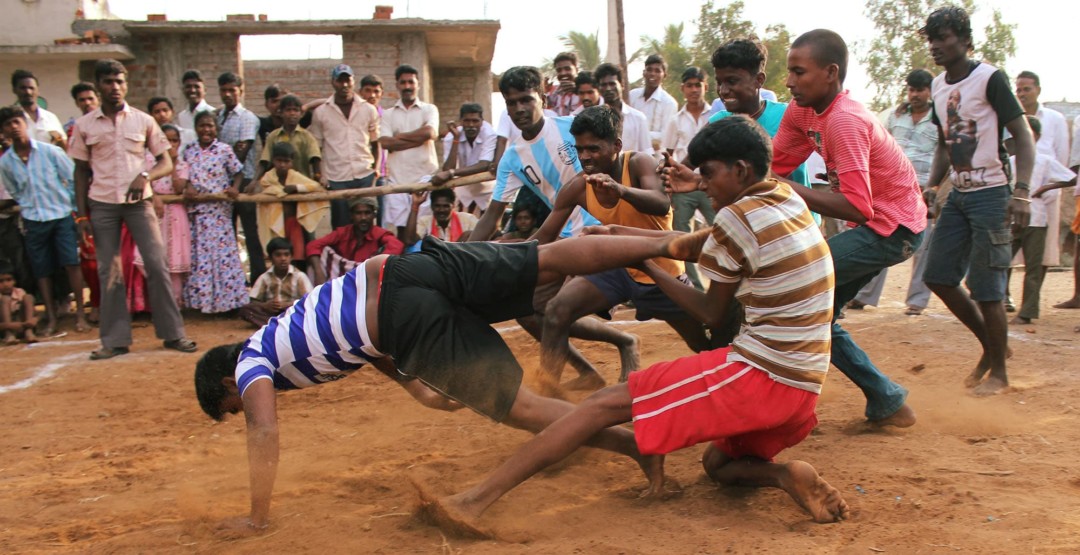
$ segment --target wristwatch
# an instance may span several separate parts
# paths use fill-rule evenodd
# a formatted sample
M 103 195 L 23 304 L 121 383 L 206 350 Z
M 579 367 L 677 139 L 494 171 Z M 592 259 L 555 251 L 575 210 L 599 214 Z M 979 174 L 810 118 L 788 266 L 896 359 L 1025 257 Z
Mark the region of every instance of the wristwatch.
M 150 174 L 146 171 L 144 171 L 139 174 L 139 175 L 143 177 L 145 180 L 149 181 Z

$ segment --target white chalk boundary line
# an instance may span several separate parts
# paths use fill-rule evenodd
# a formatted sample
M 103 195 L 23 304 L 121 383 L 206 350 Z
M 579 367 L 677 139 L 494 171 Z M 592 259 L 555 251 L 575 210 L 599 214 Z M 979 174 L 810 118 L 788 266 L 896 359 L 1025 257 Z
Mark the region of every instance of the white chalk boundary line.
M 86 361 L 87 354 L 81 352 L 62 356 L 33 370 L 30 376 L 13 384 L 0 386 L 0 394 L 26 389 L 41 381 L 49 379 L 55 376 L 65 367 L 77 361 Z M 99 340 L 81 340 L 65 341 L 57 340 L 40 342 L 26 346 L 25 349 L 36 350 L 47 348 L 74 346 L 92 344 L 98 344 Z M 658 320 L 640 321 L 632 320 L 607 321 L 611 325 L 634 325 L 661 322 Z M 501 334 L 521 330 L 521 326 L 515 325 L 497 328 L 495 329 Z M 133 353 L 124 357 L 127 361 L 141 353 Z M 175 353 L 165 352 L 156 354 L 171 355 Z

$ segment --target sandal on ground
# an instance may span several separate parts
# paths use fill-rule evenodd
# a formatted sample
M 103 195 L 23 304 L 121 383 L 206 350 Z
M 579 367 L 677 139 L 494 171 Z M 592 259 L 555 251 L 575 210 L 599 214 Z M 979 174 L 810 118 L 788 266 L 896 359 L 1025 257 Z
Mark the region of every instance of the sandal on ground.
M 95 351 L 90 354 L 90 360 L 103 360 L 130 353 L 128 347 L 122 347 L 110 348 L 104 347 Z
M 186 338 L 182 338 L 178 339 L 164 341 L 163 344 L 165 348 L 171 349 L 186 353 L 191 353 L 197 351 L 197 347 L 196 343 Z
M 906 315 L 913 316 L 917 316 L 921 315 L 924 309 L 919 307 L 908 306 L 904 313 Z

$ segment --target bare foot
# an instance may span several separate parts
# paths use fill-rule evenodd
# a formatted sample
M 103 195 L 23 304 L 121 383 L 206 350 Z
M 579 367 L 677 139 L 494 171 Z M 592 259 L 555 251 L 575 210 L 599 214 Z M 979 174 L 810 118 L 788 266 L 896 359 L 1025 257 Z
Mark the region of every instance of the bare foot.
M 1005 392 L 1008 388 L 1008 383 L 1005 381 L 995 377 L 989 377 L 982 383 L 975 387 L 972 391 L 974 395 L 981 397 L 990 396 Z
M 95 325 L 99 323 L 100 315 L 100 311 L 98 307 L 91 307 L 90 312 L 87 318 L 88 323 Z
M 874 427 L 884 427 L 889 426 L 901 428 L 906 428 L 912 426 L 916 423 L 916 413 L 907 405 L 905 404 L 893 414 L 885 418 L 878 420 L 868 420 L 867 422 Z
M 975 368 L 964 380 L 964 386 L 970 389 L 978 386 L 982 381 L 987 372 L 990 370 L 990 363 L 987 354 L 984 352 Z M 1013 351 L 1011 347 L 1007 347 L 1005 357 L 1007 361 L 1013 357 Z
M 18 339 L 12 334 L 6 334 L 2 340 L 0 340 L 0 344 L 7 346 L 14 345 L 18 343 Z
M 841 521 L 849 517 L 850 513 L 848 505 L 841 496 L 839 491 L 824 481 L 811 465 L 802 461 L 791 461 L 784 465 L 785 471 L 780 480 L 782 488 L 819 523 L 829 523 Z
M 41 331 L 41 335 L 45 337 L 50 337 L 56 334 L 57 325 L 55 320 L 50 320 L 52 321 L 47 321 L 44 327 Z M 30 330 L 28 330 L 28 338 L 30 334 Z
M 458 537 L 482 539 L 490 539 L 495 537 L 491 531 L 482 528 L 476 523 L 480 514 L 473 514 L 464 508 L 465 506 L 461 498 L 463 494 L 439 498 L 432 493 L 421 483 L 413 479 L 412 482 L 418 491 L 421 503 L 419 510 L 420 514 L 429 522 L 445 532 Z
M 1020 316 L 1016 316 L 1010 320 L 1008 324 L 1015 325 L 1030 325 L 1033 323 L 1031 319 Z
M 629 374 L 638 370 L 640 366 L 640 358 L 639 339 L 636 335 L 628 334 L 633 340 L 624 345 L 619 345 L 618 348 L 620 359 L 621 368 L 619 382 L 622 383 L 627 381 Z
M 1080 308 L 1080 297 L 1073 297 L 1073 298 L 1063 302 L 1053 305 L 1053 308 L 1066 309 L 1075 309 Z
M 597 372 L 587 372 L 569 381 L 562 385 L 563 389 L 571 391 L 594 391 L 602 388 L 606 386 L 606 381 Z
M 695 261 L 700 253 L 702 248 L 712 231 L 710 226 L 694 232 L 675 236 L 668 240 L 666 249 L 669 257 L 678 260 L 686 260 Z
M 35 334 L 32 328 L 25 330 L 24 338 L 26 343 L 30 344 L 39 342 L 38 338 Z
M 646 455 L 638 462 L 649 482 L 648 486 L 639 493 L 638 497 L 644 499 L 666 499 L 682 493 L 682 486 L 674 480 L 666 477 L 664 471 L 665 455 Z
M 82 314 L 81 313 L 76 316 L 75 331 L 81 333 L 85 333 L 90 331 L 91 327 Z

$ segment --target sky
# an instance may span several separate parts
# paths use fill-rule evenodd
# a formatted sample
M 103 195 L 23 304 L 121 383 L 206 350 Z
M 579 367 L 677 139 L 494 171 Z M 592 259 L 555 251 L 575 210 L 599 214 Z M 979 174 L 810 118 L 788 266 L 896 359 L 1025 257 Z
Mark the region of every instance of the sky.
M 488 0 L 447 0 L 311 1 L 302 3 L 291 0 L 228 0 L 226 10 L 220 0 L 109 0 L 112 12 L 125 19 L 144 19 L 147 13 L 166 13 L 170 20 L 224 20 L 225 13 L 263 13 L 273 20 L 308 19 L 370 19 L 376 4 L 394 6 L 394 18 L 415 17 L 430 19 L 498 19 L 501 25 L 491 70 L 498 73 L 514 65 L 537 65 L 564 49 L 557 37 L 572 30 L 587 33 L 599 32 L 602 53 L 606 44 L 606 2 L 602 0 L 550 0 L 530 3 Z M 1080 103 L 1080 72 L 1076 71 L 1080 57 L 1069 43 L 1080 29 L 1080 1 L 1027 0 L 1022 2 L 981 1 L 973 22 L 977 42 L 993 9 L 1000 9 L 1006 22 L 1016 24 L 1017 54 L 1005 64 L 1010 76 L 1027 69 L 1041 75 L 1043 101 L 1067 100 Z M 803 0 L 773 0 L 769 2 L 744 2 L 744 16 L 756 24 L 761 35 L 769 24 L 784 23 L 794 36 L 816 28 L 829 28 L 841 34 L 858 55 L 858 45 L 873 38 L 874 26 L 864 15 L 865 2 L 857 0 L 832 0 L 828 2 L 807 2 Z M 661 37 L 666 24 L 685 22 L 684 36 L 689 43 L 697 31 L 694 22 L 700 11 L 701 0 L 623 0 L 628 55 L 638 48 L 641 35 Z M 244 37 L 241 50 L 245 59 L 283 59 L 340 57 L 340 43 L 319 36 L 313 40 L 302 38 L 287 42 Z M 873 89 L 855 55 L 845 84 L 855 98 L 870 101 Z M 641 67 L 632 65 L 627 74 L 631 82 L 640 76 Z

